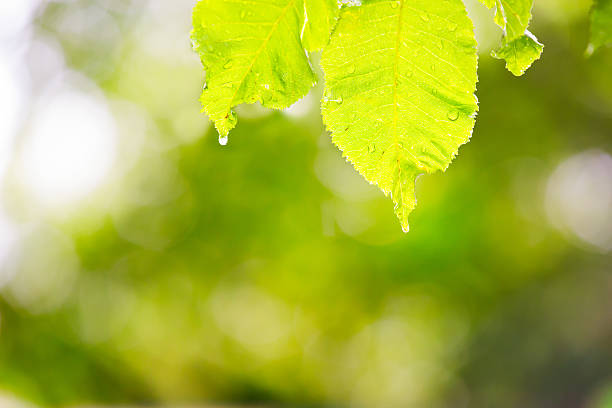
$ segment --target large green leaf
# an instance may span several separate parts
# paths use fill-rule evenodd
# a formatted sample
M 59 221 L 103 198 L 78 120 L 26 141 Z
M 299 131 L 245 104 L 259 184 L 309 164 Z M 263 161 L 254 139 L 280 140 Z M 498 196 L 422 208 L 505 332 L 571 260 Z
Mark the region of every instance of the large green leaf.
M 260 101 L 263 106 L 279 109 L 288 107 L 307 93 L 316 80 L 302 45 L 301 36 L 305 18 L 303 0 L 201 0 L 194 9 L 192 39 L 195 50 L 199 53 L 206 72 L 206 83 L 201 98 L 203 109 L 214 123 L 222 138 L 236 125 L 236 116 L 232 109 L 239 104 Z
M 309 51 L 314 51 L 322 49 L 328 43 L 331 32 L 335 25 L 339 14 L 339 8 L 337 0 L 305 0 L 306 23 L 302 37 L 304 47 Z
M 590 19 L 591 21 L 591 27 L 590 42 L 587 51 L 588 55 L 592 53 L 598 48 L 603 46 L 612 44 L 612 0 L 595 0 L 592 10 Z
M 344 8 L 330 42 L 323 52 L 321 64 L 325 73 L 326 87 L 322 105 L 323 118 L 335 144 L 342 150 L 344 155 L 367 180 L 379 186 L 385 194 L 391 194 L 397 214 L 404 230 L 408 231 L 408 216 L 415 206 L 415 180 L 421 174 L 445 170 L 457 153 L 460 146 L 470 139 L 478 104 L 474 95 L 477 79 L 477 58 L 473 27 L 461 0 L 434 1 L 430 0 L 368 0 L 359 7 Z
M 518 76 L 522 75 L 532 64 L 535 60 L 539 59 L 543 49 L 543 45 L 539 43 L 536 37 L 527 30 L 530 21 L 532 16 L 531 11 L 533 6 L 534 0 L 479 0 L 486 6 L 490 8 L 495 8 L 495 21 L 504 31 L 504 37 L 500 46 L 497 50 L 493 51 L 492 55 L 497 58 L 506 60 L 506 66 L 509 71 Z

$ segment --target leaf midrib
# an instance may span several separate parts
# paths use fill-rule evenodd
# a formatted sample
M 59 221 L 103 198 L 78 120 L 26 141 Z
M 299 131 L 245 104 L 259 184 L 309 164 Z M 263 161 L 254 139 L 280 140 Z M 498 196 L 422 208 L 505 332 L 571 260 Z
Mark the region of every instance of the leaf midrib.
M 234 101 L 239 91 L 247 77 L 251 73 L 254 66 L 257 60 L 267 45 L 271 38 L 275 32 L 280 22 L 285 16 L 290 8 L 292 8 L 296 0 L 290 0 L 281 12 L 279 16 L 275 21 L 272 26 L 269 33 L 259 48 L 255 53 L 253 59 L 250 64 L 241 80 L 239 82 L 235 92 L 233 94 L 228 107 L 225 114 L 229 114 L 234 103 Z
M 399 70 L 400 52 L 402 44 L 402 37 L 405 0 L 399 0 L 400 4 L 398 12 L 398 26 L 396 38 L 395 55 L 393 67 L 394 71 L 393 90 L 393 125 L 394 133 L 393 144 L 397 154 L 398 180 L 401 180 L 401 152 L 405 149 L 400 149 L 398 128 L 399 114 L 399 95 L 398 91 L 399 85 Z M 422 164 L 418 159 L 418 158 L 409 152 L 414 160 L 416 166 L 422 166 Z

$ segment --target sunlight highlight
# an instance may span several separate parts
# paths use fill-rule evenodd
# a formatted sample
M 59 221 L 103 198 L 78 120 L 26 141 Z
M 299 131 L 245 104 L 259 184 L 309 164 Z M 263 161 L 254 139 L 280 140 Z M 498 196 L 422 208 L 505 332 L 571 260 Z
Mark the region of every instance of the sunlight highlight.
M 21 164 L 23 171 L 23 181 L 34 197 L 43 204 L 54 205 L 76 201 L 94 190 L 104 179 L 113 164 L 116 153 L 116 144 L 117 140 L 115 122 L 104 101 L 79 91 L 66 90 L 59 93 L 46 102 L 33 118 L 33 124 L 21 152 Z

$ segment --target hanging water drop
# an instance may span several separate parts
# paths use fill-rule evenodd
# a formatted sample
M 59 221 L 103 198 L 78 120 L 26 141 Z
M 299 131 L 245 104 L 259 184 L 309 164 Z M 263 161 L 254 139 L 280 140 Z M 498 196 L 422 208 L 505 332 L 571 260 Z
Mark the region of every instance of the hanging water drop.
M 226 146 L 228 143 L 228 137 L 227 135 L 223 136 L 224 135 L 219 135 L 219 139 L 218 140 L 220 145 L 222 146 Z

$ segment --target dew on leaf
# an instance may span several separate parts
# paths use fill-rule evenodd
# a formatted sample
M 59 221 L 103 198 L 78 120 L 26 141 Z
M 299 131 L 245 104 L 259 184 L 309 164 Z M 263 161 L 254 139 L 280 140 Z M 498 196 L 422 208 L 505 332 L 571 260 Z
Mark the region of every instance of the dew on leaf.
M 456 121 L 458 119 L 459 115 L 459 111 L 455 109 L 453 109 L 447 113 L 447 118 L 452 121 Z
M 395 1 L 391 3 L 391 7 L 395 9 L 399 6 L 399 2 Z
M 228 61 L 224 66 L 225 69 L 227 69 L 231 68 L 233 64 L 232 61 Z

